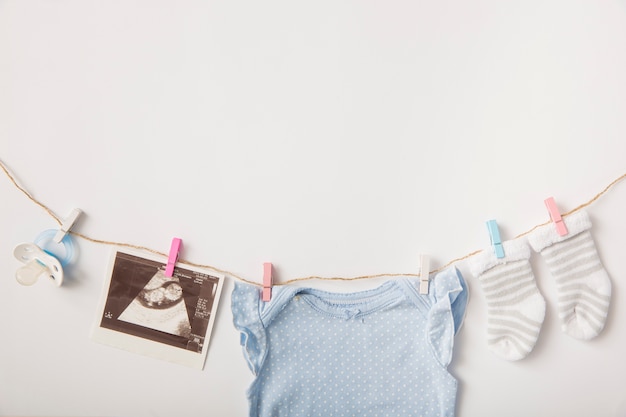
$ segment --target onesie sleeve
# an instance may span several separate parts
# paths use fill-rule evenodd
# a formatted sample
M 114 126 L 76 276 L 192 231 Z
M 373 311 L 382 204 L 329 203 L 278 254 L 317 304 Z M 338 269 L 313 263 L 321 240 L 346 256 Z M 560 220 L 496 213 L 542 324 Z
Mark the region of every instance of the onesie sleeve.
M 256 287 L 251 285 L 239 283 L 235 283 L 231 299 L 231 306 L 235 328 L 240 332 L 240 343 L 242 347 L 244 356 L 252 373 L 256 376 L 260 369 L 267 351 L 267 340 L 264 326 L 260 317 L 260 290 Z
M 439 361 L 444 367 L 448 366 L 452 358 L 454 343 L 454 336 L 461 326 L 464 319 L 468 297 L 468 293 L 466 284 L 459 270 L 455 268 L 451 268 L 441 272 L 435 276 L 433 284 L 433 304 L 428 315 L 428 334 L 429 342 L 434 353 Z

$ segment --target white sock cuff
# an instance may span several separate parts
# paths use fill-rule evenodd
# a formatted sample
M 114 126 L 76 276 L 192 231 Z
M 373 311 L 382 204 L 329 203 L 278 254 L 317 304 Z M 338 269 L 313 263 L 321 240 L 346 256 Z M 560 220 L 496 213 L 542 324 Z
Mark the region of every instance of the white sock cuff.
M 477 277 L 487 270 L 492 268 L 497 265 L 504 264 L 514 261 L 528 259 L 530 258 L 530 249 L 525 239 L 518 239 L 506 241 L 502 243 L 505 256 L 502 258 L 497 258 L 495 253 L 492 247 L 485 249 L 481 252 L 469 260 L 469 267 L 472 274 Z
M 540 252 L 545 248 L 559 242 L 566 240 L 578 234 L 591 228 L 591 222 L 586 211 L 580 211 L 563 218 L 563 220 L 568 230 L 568 234 L 564 236 L 560 236 L 557 232 L 554 223 L 552 222 L 539 228 L 530 235 L 528 237 L 528 242 L 535 252 Z

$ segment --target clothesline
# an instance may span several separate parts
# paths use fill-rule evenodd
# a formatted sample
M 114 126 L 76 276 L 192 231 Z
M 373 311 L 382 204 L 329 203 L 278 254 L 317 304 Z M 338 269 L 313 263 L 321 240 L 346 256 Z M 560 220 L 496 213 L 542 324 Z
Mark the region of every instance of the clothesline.
M 342 281 L 349 281 L 371 279 L 385 277 L 412 276 L 417 277 L 421 274 L 411 273 L 379 273 L 379 274 L 355 276 L 351 277 L 324 277 L 314 275 L 290 279 L 273 285 L 287 285 L 302 281 L 313 280 Z M 13 185 L 35 204 L 47 212 L 48 215 L 54 219 L 59 226 L 62 224 L 61 218 L 54 213 L 49 207 L 32 196 L 24 187 L 20 186 L 3 161 L 0 160 L 0 166 Z M 145 246 L 137 245 L 127 243 L 96 239 L 74 231 L 69 231 L 73 235 L 93 243 L 105 245 L 116 246 L 147 251 L 154 254 L 167 257 L 167 254 L 150 248 Z M 234 273 L 211 265 L 195 263 L 184 259 L 178 259 L 179 263 L 211 270 L 231 277 L 246 283 L 254 285 L 261 286 L 262 284 L 256 281 L 249 280 Z M 573 209 L 562 214 L 562 217 L 566 217 L 579 211 L 592 204 L 604 195 L 612 188 L 626 177 L 626 172 L 614 180 L 592 198 Z M 483 251 L 477 250 L 460 257 L 453 259 L 444 265 L 429 272 L 432 274 L 439 272 L 456 263 L 467 259 Z M 536 229 L 551 222 L 546 221 L 516 236 L 515 239 L 528 235 Z

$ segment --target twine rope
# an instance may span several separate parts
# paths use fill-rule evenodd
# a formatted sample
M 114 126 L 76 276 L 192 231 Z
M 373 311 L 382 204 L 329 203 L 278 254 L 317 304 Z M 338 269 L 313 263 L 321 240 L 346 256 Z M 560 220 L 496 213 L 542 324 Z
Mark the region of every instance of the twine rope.
M 386 277 L 391 277 L 408 276 L 419 277 L 421 274 L 413 273 L 381 273 L 379 274 L 365 275 L 349 277 L 324 277 L 314 275 L 290 279 L 273 285 L 287 285 L 299 282 L 311 280 L 342 281 L 349 281 L 362 280 Z M 61 218 L 54 213 L 49 207 L 35 198 L 23 187 L 18 182 L 5 165 L 0 159 L 0 166 L 12 184 L 31 201 L 42 209 L 60 225 L 62 224 Z M 167 254 L 144 246 L 106 240 L 96 239 L 80 233 L 72 231 L 68 233 L 85 240 L 97 244 L 129 248 L 146 251 L 161 256 L 167 257 Z M 250 280 L 227 270 L 221 269 L 211 265 L 195 263 L 184 259 L 177 259 L 179 263 L 210 270 L 229 276 L 238 280 L 252 285 L 261 286 L 259 282 Z M 592 198 L 573 209 L 561 215 L 566 217 L 575 213 L 589 206 L 594 203 L 608 192 L 616 185 L 626 177 L 626 172 L 614 180 Z M 453 259 L 444 265 L 429 272 L 431 274 L 437 273 L 458 262 L 465 260 L 483 251 L 481 250 L 476 250 L 464 256 Z M 551 223 L 550 219 L 514 237 L 515 240 L 531 233 L 538 228 Z

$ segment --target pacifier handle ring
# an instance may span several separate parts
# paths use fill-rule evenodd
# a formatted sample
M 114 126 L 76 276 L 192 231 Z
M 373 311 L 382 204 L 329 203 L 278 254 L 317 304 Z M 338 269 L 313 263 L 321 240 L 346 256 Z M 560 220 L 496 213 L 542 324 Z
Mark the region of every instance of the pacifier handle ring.
M 43 230 L 35 239 L 33 242 L 45 252 L 53 256 L 59 260 L 60 264 L 64 267 L 71 261 L 74 256 L 74 244 L 69 234 L 66 234 L 63 238 L 60 243 L 54 242 L 54 238 L 58 231 L 53 229 Z M 49 251 L 44 248 L 47 243 L 53 243 L 56 245 L 63 245 L 65 251 L 65 255 L 62 259 L 56 254 Z

